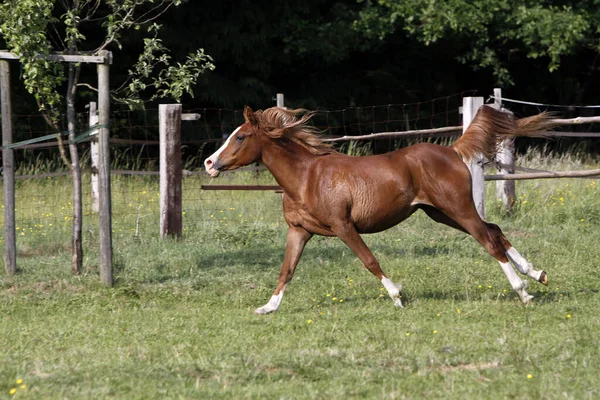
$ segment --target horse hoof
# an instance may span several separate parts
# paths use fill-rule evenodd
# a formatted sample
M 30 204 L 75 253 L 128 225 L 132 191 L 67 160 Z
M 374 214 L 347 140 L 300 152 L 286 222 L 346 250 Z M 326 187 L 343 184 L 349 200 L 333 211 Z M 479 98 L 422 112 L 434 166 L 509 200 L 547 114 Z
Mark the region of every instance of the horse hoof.
M 259 307 L 261 308 L 257 308 L 254 312 L 254 314 L 259 315 L 265 315 L 273 312 L 275 310 L 270 310 L 264 307 Z
M 541 276 L 540 274 L 539 282 L 547 286 L 548 284 L 548 279 L 547 275 L 545 271 L 542 271 Z

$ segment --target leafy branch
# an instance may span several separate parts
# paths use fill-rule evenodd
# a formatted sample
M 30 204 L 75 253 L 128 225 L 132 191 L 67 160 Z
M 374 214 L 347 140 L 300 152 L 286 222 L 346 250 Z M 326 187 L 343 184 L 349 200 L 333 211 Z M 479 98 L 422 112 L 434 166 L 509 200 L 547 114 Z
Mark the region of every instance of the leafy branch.
M 474 1 L 452 0 L 443 1 L 429 0 L 358 0 L 363 3 L 363 7 L 353 25 L 354 29 L 364 33 L 369 37 L 382 39 L 400 30 L 426 45 L 430 45 L 443 39 L 460 43 L 463 50 L 457 59 L 462 63 L 471 65 L 474 69 L 483 68 L 491 68 L 499 84 L 509 86 L 513 83 L 506 62 L 511 55 L 520 51 L 530 58 L 547 58 L 549 71 L 556 71 L 560 66 L 561 58 L 574 52 L 581 47 L 597 47 L 592 25 L 598 26 L 598 13 L 592 13 L 586 10 L 584 2 L 579 6 L 557 6 L 545 4 L 550 2 L 499 0 L 478 0 Z

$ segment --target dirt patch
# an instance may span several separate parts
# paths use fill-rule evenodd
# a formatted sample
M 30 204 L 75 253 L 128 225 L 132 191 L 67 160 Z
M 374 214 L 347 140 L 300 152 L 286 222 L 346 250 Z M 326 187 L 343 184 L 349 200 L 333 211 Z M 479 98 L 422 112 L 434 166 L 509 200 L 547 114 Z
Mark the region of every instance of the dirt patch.
M 49 243 L 45 244 L 42 244 L 34 247 L 24 246 L 17 248 L 17 257 L 23 257 L 46 256 L 55 257 L 56 253 L 70 252 L 70 247 L 66 245 L 58 243 Z
M 453 366 L 445 366 L 434 368 L 436 370 L 442 372 L 446 372 L 461 371 L 465 370 L 470 371 L 478 371 L 488 369 L 496 368 L 500 368 L 500 364 L 497 362 L 490 362 L 486 363 L 479 363 L 461 364 Z

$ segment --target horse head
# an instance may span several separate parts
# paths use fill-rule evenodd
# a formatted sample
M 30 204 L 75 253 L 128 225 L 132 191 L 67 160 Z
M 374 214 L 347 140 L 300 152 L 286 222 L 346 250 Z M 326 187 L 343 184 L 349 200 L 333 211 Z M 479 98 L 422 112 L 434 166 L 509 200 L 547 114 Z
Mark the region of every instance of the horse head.
M 243 124 L 233 131 L 222 146 L 218 150 L 205 160 L 204 164 L 207 173 L 214 177 L 218 176 L 220 171 L 233 170 L 260 160 L 261 156 L 260 129 L 258 116 L 250 107 L 246 106 L 243 113 L 245 120 Z

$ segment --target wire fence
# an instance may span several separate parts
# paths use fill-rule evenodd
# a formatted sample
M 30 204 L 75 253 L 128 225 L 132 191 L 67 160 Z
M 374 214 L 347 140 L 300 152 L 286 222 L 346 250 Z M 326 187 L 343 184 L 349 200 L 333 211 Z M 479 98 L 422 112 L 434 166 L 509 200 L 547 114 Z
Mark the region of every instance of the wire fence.
M 530 146 L 535 145 L 545 146 L 555 152 L 559 153 L 563 153 L 575 151 L 592 155 L 600 153 L 600 123 L 591 123 L 577 124 L 559 128 L 553 133 L 551 139 L 547 136 L 517 141 L 517 153 L 525 153 Z M 565 105 L 549 104 L 508 98 L 502 97 L 503 106 L 513 112 L 516 117 L 519 118 L 537 114 L 541 112 L 550 112 L 558 118 L 564 119 L 585 118 L 597 116 L 599 111 L 600 105 L 574 105 L 576 104 Z M 494 96 L 490 96 L 487 101 L 493 101 Z
M 203 108 L 186 111 L 201 114 L 201 120 L 182 122 L 182 167 L 188 172 L 183 182 L 183 219 L 184 233 L 203 228 L 207 223 L 225 226 L 231 223 L 252 224 L 262 219 L 276 226 L 283 223 L 280 194 L 273 191 L 247 193 L 239 192 L 214 192 L 202 190 L 202 185 L 215 182 L 203 172 L 202 163 L 243 120 L 242 110 Z M 158 110 L 148 109 L 141 111 L 120 110 L 111 113 L 111 150 L 113 232 L 115 239 L 133 237 L 159 236 L 159 136 Z M 17 187 L 16 192 L 16 204 L 17 234 L 21 239 L 45 237 L 50 242 L 59 237 L 61 242 L 67 244 L 72 221 L 71 181 L 68 168 L 60 157 L 56 139 L 45 142 L 26 145 L 15 150 Z M 436 128 L 462 124 L 459 112 L 463 97 L 474 95 L 474 90 L 419 103 L 352 107 L 336 110 L 320 110 L 312 122 L 328 138 L 420 129 Z M 83 187 L 84 233 L 91 240 L 95 240 L 97 218 L 92 210 L 90 176 L 91 172 L 89 142 L 78 144 L 84 175 Z M 26 141 L 54 133 L 41 115 L 15 115 L 14 122 L 16 141 Z M 270 175 L 254 166 L 241 172 L 222 174 L 218 184 L 271 185 L 276 184 Z M 367 141 L 369 152 L 380 153 L 408 144 L 413 139 L 391 138 Z M 531 115 L 550 106 L 514 103 L 509 106 L 518 116 Z M 77 115 L 77 128 L 81 133 L 89 127 L 89 112 L 83 111 Z M 575 108 L 560 109 L 560 116 L 588 115 L 594 110 Z M 594 124 L 578 127 L 585 131 L 597 129 Z M 352 150 L 347 143 L 342 145 L 342 151 Z M 456 136 L 459 132 L 443 134 L 443 137 Z

